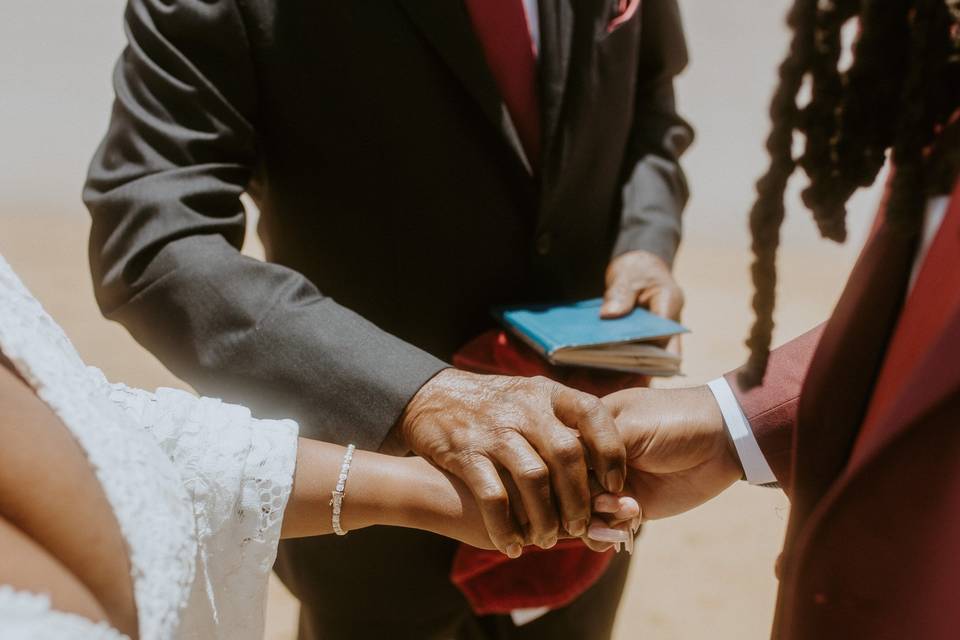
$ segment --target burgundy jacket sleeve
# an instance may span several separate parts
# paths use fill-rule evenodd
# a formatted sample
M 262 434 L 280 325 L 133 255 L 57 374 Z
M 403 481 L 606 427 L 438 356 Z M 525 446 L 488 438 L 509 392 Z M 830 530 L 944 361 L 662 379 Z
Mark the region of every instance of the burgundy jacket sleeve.
M 762 385 L 746 392 L 737 384 L 737 370 L 724 375 L 740 405 L 768 463 L 782 486 L 788 490 L 791 476 L 793 436 L 796 420 L 798 403 L 804 379 L 823 330 L 823 324 L 771 352 L 768 369 Z

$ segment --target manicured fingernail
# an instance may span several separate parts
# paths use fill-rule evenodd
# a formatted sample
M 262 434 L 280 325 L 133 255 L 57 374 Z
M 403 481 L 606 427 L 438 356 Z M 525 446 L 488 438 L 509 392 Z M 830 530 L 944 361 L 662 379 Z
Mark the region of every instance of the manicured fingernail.
M 600 494 L 594 498 L 593 506 L 595 511 L 599 513 L 603 513 L 612 514 L 619 510 L 619 498 L 616 496 L 608 494 Z
M 593 540 L 600 542 L 618 543 L 626 541 L 630 535 L 625 531 L 610 528 L 600 525 L 591 525 L 588 532 L 588 537 Z
M 587 528 L 587 523 L 586 519 L 581 519 L 567 523 L 565 526 L 566 531 L 572 536 L 579 537 L 585 533 Z
M 618 470 L 614 469 L 609 471 L 606 475 L 607 490 L 614 493 L 617 493 L 621 491 L 623 487 L 624 479 L 622 473 Z
M 506 552 L 509 558 L 514 559 L 519 557 L 522 553 L 522 546 L 517 543 L 512 543 L 507 547 Z
M 622 520 L 633 518 L 640 510 L 638 503 L 633 498 L 626 496 L 618 498 L 617 504 L 616 517 Z

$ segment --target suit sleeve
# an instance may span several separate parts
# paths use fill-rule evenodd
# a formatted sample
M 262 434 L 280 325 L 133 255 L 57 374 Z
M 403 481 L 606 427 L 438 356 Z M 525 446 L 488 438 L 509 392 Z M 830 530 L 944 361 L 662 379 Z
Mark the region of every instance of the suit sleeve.
M 806 374 L 823 330 L 823 324 L 771 352 L 768 368 L 763 384 L 746 392 L 737 383 L 738 370 L 728 373 L 725 377 L 743 412 L 765 458 L 781 486 L 789 492 L 792 468 L 793 435 L 796 425 L 798 404 Z
M 642 5 L 642 30 L 635 117 L 626 156 L 620 230 L 614 249 L 614 257 L 633 250 L 645 250 L 660 256 L 668 265 L 672 265 L 681 237 L 681 216 L 689 195 L 686 179 L 679 163 L 680 157 L 693 141 L 693 129 L 678 115 L 675 102 L 674 79 L 687 65 L 688 55 L 677 0 L 645 0 Z
M 98 303 L 106 316 L 125 325 L 134 337 L 174 372 L 206 395 L 246 404 L 263 417 L 292 417 L 300 423 L 305 436 L 376 450 L 412 396 L 446 364 L 382 331 L 324 295 L 297 272 L 240 255 L 246 221 L 239 197 L 246 188 L 258 159 L 256 128 L 258 95 L 246 26 L 234 0 L 130 0 L 124 17 L 128 44 L 113 74 L 116 96 L 108 132 L 91 165 L 83 197 L 92 215 L 90 260 Z

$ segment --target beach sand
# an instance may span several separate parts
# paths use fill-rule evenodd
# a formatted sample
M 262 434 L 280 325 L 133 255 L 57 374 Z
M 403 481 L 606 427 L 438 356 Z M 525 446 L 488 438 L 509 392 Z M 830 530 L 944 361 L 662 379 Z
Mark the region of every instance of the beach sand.
M 788 504 L 780 491 L 746 486 L 741 483 L 704 507 L 674 519 L 649 524 L 638 543 L 628 587 L 621 607 L 616 639 L 645 638 L 660 640 L 709 638 L 739 640 L 767 637 L 776 590 L 773 565 L 781 544 Z M 67 331 L 83 356 L 113 379 L 151 389 L 160 386 L 183 386 L 116 324 L 103 320 L 94 302 L 86 259 L 87 219 L 77 215 L 42 215 L 27 217 L 8 212 L 0 217 L 0 251 Z M 749 322 L 748 255 L 733 242 L 713 244 L 695 234 L 677 260 L 677 273 L 686 290 L 688 300 L 684 320 L 694 332 L 684 339 L 685 377 L 663 382 L 672 386 L 702 383 L 742 362 L 746 353 L 742 344 Z M 787 245 L 781 260 L 783 276 L 778 332 L 781 340 L 812 327 L 828 315 L 851 263 L 853 251 L 823 244 L 794 249 Z M 297 604 L 276 580 L 270 590 L 267 640 L 295 639 Z

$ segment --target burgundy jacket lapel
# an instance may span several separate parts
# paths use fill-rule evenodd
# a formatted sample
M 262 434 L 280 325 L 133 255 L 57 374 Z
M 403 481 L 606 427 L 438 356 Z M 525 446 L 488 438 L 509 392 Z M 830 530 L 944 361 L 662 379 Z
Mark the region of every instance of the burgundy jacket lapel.
M 856 474 L 879 452 L 904 431 L 950 395 L 960 393 L 960 308 L 956 307 L 954 287 L 960 283 L 955 271 L 960 243 L 955 223 L 960 213 L 960 180 L 953 190 L 941 229 L 929 250 L 928 257 L 911 297 L 911 304 L 921 305 L 903 316 L 897 332 L 902 332 L 898 365 L 905 376 L 889 408 L 877 417 L 866 438 L 861 437 L 847 475 Z M 910 360 L 902 362 L 903 346 L 910 335 L 916 335 L 921 342 L 912 341 Z M 928 269 L 944 269 L 940 275 Z M 935 324 L 942 319 L 943 325 Z
M 842 490 L 842 485 L 851 477 L 862 471 L 877 455 L 944 402 L 960 395 L 960 313 L 953 316 L 946 330 L 936 344 L 917 365 L 891 410 L 884 418 L 878 430 L 882 437 L 862 444 L 865 448 L 862 456 L 845 473 L 838 491 Z
M 835 311 L 825 329 L 805 382 L 798 410 L 798 427 L 796 431 L 791 527 L 804 521 L 814 507 L 840 475 L 847 463 L 858 428 L 862 421 L 889 341 L 901 309 L 917 244 L 917 236 L 903 233 L 884 223 L 873 236 L 853 271 Z
M 886 224 L 881 224 L 872 236 L 852 272 L 835 310 L 823 331 L 801 392 L 794 435 L 791 508 L 784 548 L 778 564 L 782 585 L 779 593 L 774 629 L 781 629 L 786 622 L 784 604 L 793 601 L 791 575 L 796 573 L 795 564 L 802 553 L 801 534 L 818 505 L 843 472 L 862 421 L 891 336 L 902 306 L 918 239 L 899 232 Z

